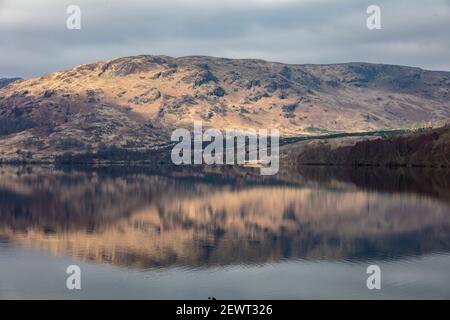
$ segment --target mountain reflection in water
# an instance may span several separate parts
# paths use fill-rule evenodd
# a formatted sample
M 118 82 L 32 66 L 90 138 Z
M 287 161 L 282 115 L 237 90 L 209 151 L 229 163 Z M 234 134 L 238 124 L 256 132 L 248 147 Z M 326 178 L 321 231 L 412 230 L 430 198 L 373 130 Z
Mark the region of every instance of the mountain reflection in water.
M 181 169 L 153 172 L 144 168 L 113 168 L 57 170 L 53 168 L 33 167 L 23 168 L 4 166 L 0 168 L 0 239 L 8 244 L 28 246 L 43 249 L 56 255 L 67 255 L 95 262 L 142 269 L 174 266 L 195 268 L 236 264 L 242 265 L 261 264 L 289 259 L 367 261 L 373 259 L 389 260 L 407 256 L 450 251 L 450 172 L 440 170 L 410 169 L 338 168 L 306 167 L 272 177 L 261 177 L 251 171 L 233 168 Z

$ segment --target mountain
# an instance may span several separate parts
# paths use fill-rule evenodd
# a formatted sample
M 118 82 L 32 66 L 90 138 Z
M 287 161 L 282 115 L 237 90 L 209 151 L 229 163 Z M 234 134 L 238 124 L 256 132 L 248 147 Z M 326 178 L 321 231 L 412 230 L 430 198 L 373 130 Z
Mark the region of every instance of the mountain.
M 242 60 L 196 56 L 176 58 L 161 56 L 141 55 L 82 65 L 63 71 L 51 73 L 40 77 L 14 82 L 0 89 L 0 158 L 6 160 L 31 157 L 37 160 L 52 159 L 56 155 L 66 152 L 84 152 L 112 146 L 128 150 L 147 150 L 167 142 L 174 127 L 191 127 L 194 120 L 202 120 L 205 126 L 220 128 L 279 128 L 282 135 L 323 134 L 331 132 L 358 132 L 403 127 L 418 127 L 450 118 L 450 72 L 428 71 L 411 67 L 364 63 L 352 63 L 325 65 L 291 65 L 252 59 Z

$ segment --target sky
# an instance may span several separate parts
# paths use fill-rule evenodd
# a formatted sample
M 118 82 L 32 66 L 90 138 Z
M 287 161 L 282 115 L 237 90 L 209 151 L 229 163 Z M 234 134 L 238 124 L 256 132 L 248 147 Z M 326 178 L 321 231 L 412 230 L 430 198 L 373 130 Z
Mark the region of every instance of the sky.
M 203 55 L 232 58 L 254 58 L 296 64 L 315 63 L 368 62 L 407 65 L 432 70 L 450 70 L 450 0 L 260 0 L 43 0 L 0 0 L 0 77 L 31 77 L 69 68 L 75 65 L 125 56 L 144 54 L 160 54 L 172 56 Z M 374 4 L 381 8 L 381 30 L 369 30 L 366 25 L 367 7 Z M 69 30 L 66 26 L 67 15 L 66 10 L 69 5 L 78 5 L 81 10 L 81 30 Z

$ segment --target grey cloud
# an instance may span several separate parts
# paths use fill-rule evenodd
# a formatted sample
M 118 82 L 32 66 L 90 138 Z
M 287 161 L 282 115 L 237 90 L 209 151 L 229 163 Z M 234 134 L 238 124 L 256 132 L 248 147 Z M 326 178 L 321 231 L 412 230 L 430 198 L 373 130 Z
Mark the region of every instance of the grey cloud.
M 85 0 L 39 1 L 11 1 L 0 1 L 0 77 L 15 76 L 34 76 L 84 63 L 126 55 L 145 54 L 165 54 L 174 56 L 191 55 L 208 55 L 238 58 L 255 58 L 292 63 L 329 63 L 361 61 L 418 66 L 428 69 L 450 70 L 450 2 L 443 0 L 428 2 L 417 0 L 340 1 L 322 0 L 275 1 L 237 0 L 220 1 L 192 0 L 115 1 L 109 0 L 89 1 Z M 65 28 L 66 6 L 77 2 L 82 10 L 82 30 L 70 31 Z M 367 6 L 373 3 L 381 5 L 383 30 L 369 31 L 365 26 Z

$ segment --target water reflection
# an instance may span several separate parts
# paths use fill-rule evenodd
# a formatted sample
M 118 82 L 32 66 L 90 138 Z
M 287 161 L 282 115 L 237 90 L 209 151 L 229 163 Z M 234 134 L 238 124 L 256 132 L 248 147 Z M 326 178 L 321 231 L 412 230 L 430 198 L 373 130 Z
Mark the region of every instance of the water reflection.
M 449 175 L 447 171 L 362 169 L 326 168 L 308 167 L 282 173 L 276 177 L 260 177 L 251 170 L 229 168 L 159 169 L 156 173 L 144 168 L 62 169 L 35 167 L 0 167 L 0 240 L 11 245 L 30 246 L 43 249 L 56 255 L 76 256 L 85 260 L 137 268 L 152 268 L 174 266 L 192 268 L 238 264 L 261 264 L 289 259 L 366 261 L 370 259 L 394 259 L 407 256 L 450 251 Z

